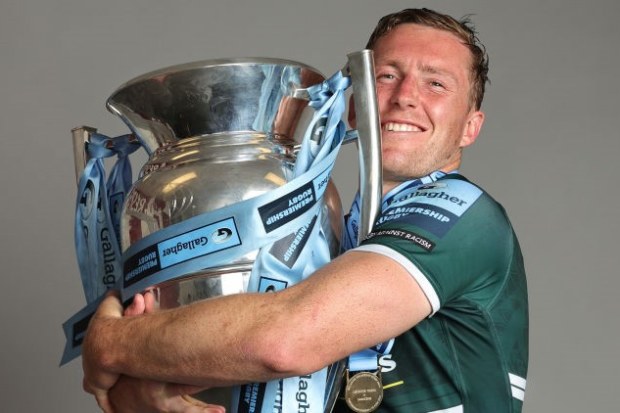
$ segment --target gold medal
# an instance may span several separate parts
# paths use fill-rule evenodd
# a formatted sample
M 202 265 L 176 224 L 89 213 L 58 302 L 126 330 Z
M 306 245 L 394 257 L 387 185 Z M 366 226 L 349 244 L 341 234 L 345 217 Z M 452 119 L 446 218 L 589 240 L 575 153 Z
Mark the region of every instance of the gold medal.
M 370 413 L 377 409 L 383 398 L 383 389 L 380 372 L 375 373 L 367 372 L 359 372 L 350 377 L 348 369 L 346 375 L 345 400 L 350 409 L 357 413 Z

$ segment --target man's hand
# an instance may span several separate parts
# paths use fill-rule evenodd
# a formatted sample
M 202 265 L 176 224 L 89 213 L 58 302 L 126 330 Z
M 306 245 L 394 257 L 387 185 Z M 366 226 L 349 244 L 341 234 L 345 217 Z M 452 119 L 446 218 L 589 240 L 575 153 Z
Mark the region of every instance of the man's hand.
M 96 355 L 102 340 L 97 340 L 97 336 L 104 325 L 124 316 L 129 317 L 135 317 L 158 310 L 154 291 L 148 291 L 142 294 L 137 294 L 130 305 L 123 311 L 122 306 L 116 295 L 112 294 L 105 298 L 91 321 L 83 349 L 84 387 L 86 391 L 95 395 L 97 402 L 102 410 L 107 413 L 158 413 L 162 412 L 173 413 L 224 413 L 225 409 L 221 406 L 209 405 L 189 396 L 203 390 L 201 388 L 134 378 L 105 371 L 97 362 Z
M 204 403 L 187 395 L 198 392 L 203 389 L 191 386 L 186 386 L 132 378 L 127 376 L 121 376 L 114 387 L 109 390 L 109 401 L 114 413 L 225 413 L 224 407 Z
M 86 336 L 82 345 L 82 363 L 84 375 L 83 384 L 84 390 L 94 395 L 100 408 L 107 413 L 111 413 L 114 411 L 110 403 L 108 396 L 109 389 L 113 387 L 119 378 L 119 375 L 110 371 L 105 371 L 101 363 L 99 358 L 104 349 L 106 341 L 103 338 L 102 331 L 106 325 L 113 321 L 122 317 L 123 309 L 117 293 L 111 291 L 102 302 L 90 321 Z
M 126 316 L 133 316 L 140 315 L 146 313 L 152 313 L 156 311 L 157 307 L 157 301 L 155 296 L 155 292 L 151 290 L 148 290 L 143 293 L 137 294 L 133 297 L 132 303 L 125 309 L 123 315 Z

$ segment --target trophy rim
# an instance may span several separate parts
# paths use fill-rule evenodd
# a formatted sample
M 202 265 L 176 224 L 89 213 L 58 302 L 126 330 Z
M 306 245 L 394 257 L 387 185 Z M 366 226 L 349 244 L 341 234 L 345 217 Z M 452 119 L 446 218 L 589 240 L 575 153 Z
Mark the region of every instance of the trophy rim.
M 233 57 L 231 58 L 222 58 L 201 60 L 172 65 L 150 71 L 135 77 L 125 82 L 115 89 L 115 91 L 108 97 L 106 106 L 110 105 L 115 95 L 129 86 L 143 82 L 156 77 L 164 76 L 184 71 L 189 71 L 203 69 L 207 69 L 212 67 L 235 66 L 240 66 L 252 64 L 261 65 L 281 65 L 301 67 L 312 71 L 326 79 L 325 74 L 312 66 L 298 61 L 287 59 L 271 57 Z
M 161 146 L 192 136 L 203 136 L 218 132 L 255 130 L 267 133 L 278 133 L 291 137 L 301 116 L 300 110 L 290 111 L 289 117 L 281 114 L 291 107 L 290 98 L 307 102 L 307 98 L 294 95 L 299 88 L 304 89 L 324 81 L 325 75 L 311 66 L 293 60 L 264 57 L 238 57 L 195 61 L 174 65 L 148 72 L 129 80 L 120 86 L 107 98 L 106 105 L 108 111 L 120 117 L 145 147 L 149 154 Z M 251 91 L 237 88 L 230 91 L 230 95 L 224 95 L 226 87 L 234 84 L 231 79 L 236 76 L 255 87 Z M 265 86 L 255 82 L 268 80 L 276 85 L 280 76 L 279 92 L 275 95 L 265 94 Z M 256 111 L 263 104 L 263 111 L 254 113 L 258 117 L 253 118 L 248 110 L 253 107 Z M 192 89 L 197 93 L 187 93 Z M 214 104 L 209 103 L 214 96 Z M 193 127 L 188 124 L 191 118 Z

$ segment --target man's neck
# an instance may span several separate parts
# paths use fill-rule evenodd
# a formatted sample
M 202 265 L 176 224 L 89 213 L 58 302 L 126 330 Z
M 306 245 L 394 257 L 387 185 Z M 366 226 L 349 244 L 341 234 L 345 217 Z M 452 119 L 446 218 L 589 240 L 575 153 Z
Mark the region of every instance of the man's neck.
M 417 179 L 421 179 L 434 173 L 433 171 L 427 175 L 420 177 L 412 177 L 408 179 L 400 181 L 386 180 L 384 178 L 382 185 L 382 195 L 384 196 L 398 186 L 405 182 L 409 182 Z M 443 168 L 439 170 L 446 174 L 457 172 L 457 168 L 452 168 L 447 171 Z

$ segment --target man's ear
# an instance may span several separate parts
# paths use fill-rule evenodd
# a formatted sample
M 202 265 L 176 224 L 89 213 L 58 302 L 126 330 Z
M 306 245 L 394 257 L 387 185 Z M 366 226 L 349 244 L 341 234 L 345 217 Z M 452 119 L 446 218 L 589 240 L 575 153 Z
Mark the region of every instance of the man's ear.
M 351 95 L 349 99 L 349 103 L 348 116 L 347 120 L 351 128 L 354 129 L 356 128 L 356 118 L 354 100 L 353 95 Z
M 463 133 L 461 138 L 460 147 L 465 147 L 470 145 L 474 143 L 478 136 L 481 130 L 485 117 L 484 113 L 480 111 L 475 111 L 470 114 L 466 123 L 464 127 Z

